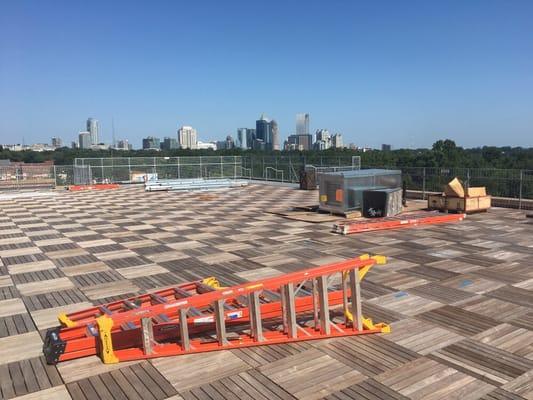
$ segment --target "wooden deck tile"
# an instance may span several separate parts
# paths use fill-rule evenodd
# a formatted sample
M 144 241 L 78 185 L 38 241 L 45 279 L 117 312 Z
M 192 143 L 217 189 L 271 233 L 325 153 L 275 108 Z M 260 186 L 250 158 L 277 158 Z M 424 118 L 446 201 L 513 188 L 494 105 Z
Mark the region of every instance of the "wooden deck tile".
M 89 400 L 95 396 L 100 399 L 117 399 L 162 400 L 177 394 L 176 390 L 172 386 L 152 365 L 147 362 L 139 363 L 131 366 L 113 370 L 113 371 L 83 379 L 67 384 L 68 390 L 74 400 L 81 399 L 85 399 Z
M 42 352 L 42 346 L 43 344 L 39 333 L 36 331 L 0 338 L 0 364 L 6 364 L 12 362 L 40 356 Z
M 375 377 L 374 379 L 384 385 L 412 399 L 454 399 L 461 400 L 466 398 L 473 400 L 495 389 L 495 387 L 460 372 L 454 369 L 425 358 L 421 358 L 411 362 L 411 363 L 383 373 Z
M 472 337 L 472 339 L 498 348 L 529 359 L 533 361 L 533 331 L 508 324 L 502 324 L 480 333 Z
M 296 397 L 300 399 L 319 399 L 333 392 L 338 391 L 358 383 L 365 379 L 364 375 L 314 348 L 306 351 L 271 363 L 265 366 L 258 368 L 260 372 L 271 380 Z
M 231 352 L 213 352 L 207 353 L 194 354 L 176 357 L 161 358 L 152 360 L 154 367 L 169 380 L 176 390 L 182 392 L 204 384 L 218 380 L 227 376 L 238 374 L 250 368 L 247 364 Z
M 464 339 L 464 337 L 458 334 L 427 322 L 414 319 L 406 319 L 391 323 L 391 328 L 392 332 L 383 336 L 386 340 L 391 341 L 418 353 L 424 355 L 430 354 L 434 351 L 447 346 L 451 344 Z
M 20 293 L 25 296 L 30 296 L 43 293 L 60 290 L 74 288 L 75 286 L 69 278 L 65 277 L 64 278 L 60 278 L 21 284 L 15 285 Z
M 496 348 L 471 339 L 467 339 L 453 344 L 433 353 L 433 356 L 445 363 L 455 368 L 493 385 L 498 386 L 505 384 L 527 372 L 533 369 L 533 361 Z
M 116 296 L 123 295 L 139 291 L 139 287 L 127 280 L 120 280 L 118 281 L 90 286 L 85 287 L 81 290 L 89 299 L 93 300 L 100 299 L 112 296 Z
M 0 318 L 13 315 L 21 314 L 26 312 L 26 308 L 22 300 L 18 298 L 11 298 L 13 299 L 1 300 L 0 303 Z
M 37 329 L 41 330 L 53 327 L 60 325 L 57 318 L 61 312 L 69 313 L 81 310 L 92 307 L 92 303 L 86 302 L 80 302 L 82 303 L 77 303 L 39 310 L 35 310 L 30 313 L 34 322 L 37 327 Z
M 426 312 L 427 311 L 441 307 L 442 303 L 430 300 L 405 292 L 397 292 L 371 299 L 366 302 L 369 304 L 376 305 L 407 316 L 411 316 Z
M 461 335 L 472 336 L 494 327 L 500 323 L 494 319 L 464 310 L 458 307 L 446 305 L 442 307 L 431 310 L 418 315 L 419 320 L 427 321 L 440 326 L 448 330 L 452 330 Z
M 58 364 L 57 367 L 59 373 L 63 381 L 68 384 L 69 383 L 84 379 L 93 376 L 109 372 L 121 368 L 127 367 L 138 362 L 125 362 L 114 364 L 106 364 L 102 363 L 101 359 L 96 356 L 87 357 L 63 362 Z

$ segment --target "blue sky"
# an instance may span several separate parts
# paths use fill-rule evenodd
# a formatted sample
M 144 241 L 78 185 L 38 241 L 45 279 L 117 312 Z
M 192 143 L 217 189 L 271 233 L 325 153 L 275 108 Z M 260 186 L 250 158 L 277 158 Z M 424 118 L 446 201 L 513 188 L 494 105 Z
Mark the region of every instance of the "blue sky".
M 128 138 L 137 148 L 145 135 L 174 136 L 179 125 L 191 125 L 197 129 L 201 140 L 220 139 L 242 127 L 253 127 L 261 112 L 278 121 L 282 138 L 295 131 L 295 113 L 310 112 L 311 131 L 321 128 L 343 133 L 344 141 L 369 146 L 391 143 L 395 147 L 427 147 L 440 138 L 450 138 L 466 148 L 487 145 L 533 146 L 533 1 L 392 1 L 370 2 L 342 1 L 90 1 L 50 1 L 4 1 L 0 3 L 0 143 L 47 142 L 55 135 L 70 144 L 89 116 L 100 119 L 104 141 L 111 142 L 111 121 L 114 117 L 117 138 Z

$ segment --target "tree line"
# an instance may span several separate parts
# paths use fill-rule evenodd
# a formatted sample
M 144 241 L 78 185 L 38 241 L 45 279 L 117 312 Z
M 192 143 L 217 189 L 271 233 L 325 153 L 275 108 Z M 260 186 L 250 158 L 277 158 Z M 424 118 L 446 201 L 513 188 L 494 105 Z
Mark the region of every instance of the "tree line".
M 398 167 L 447 167 L 517 169 L 528 169 L 533 170 L 533 148 L 511 147 L 507 146 L 503 147 L 486 146 L 467 149 L 457 146 L 453 140 L 446 139 L 435 142 L 431 148 L 413 149 L 401 149 L 389 151 L 372 150 L 366 152 L 348 149 L 330 149 L 322 151 L 277 151 L 269 152 L 237 149 L 219 150 L 199 150 L 179 149 L 159 151 L 149 150 L 94 150 L 72 149 L 65 147 L 52 151 L 38 152 L 25 150 L 16 152 L 0 147 L 0 159 L 8 159 L 12 161 L 22 161 L 28 163 L 40 163 L 52 159 L 56 165 L 72 165 L 75 158 L 80 157 L 96 158 L 105 157 L 166 157 L 189 156 L 227 156 L 234 155 L 258 157 L 279 155 L 315 159 L 319 154 L 325 158 L 334 157 L 340 157 L 348 159 L 353 155 L 361 156 L 362 166 L 368 165 Z

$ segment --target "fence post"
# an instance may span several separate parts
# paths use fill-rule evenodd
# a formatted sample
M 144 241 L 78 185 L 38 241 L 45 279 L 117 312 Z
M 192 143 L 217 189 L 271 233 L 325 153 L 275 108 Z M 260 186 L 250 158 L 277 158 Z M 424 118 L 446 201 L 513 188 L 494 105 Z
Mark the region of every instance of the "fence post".
M 203 177 L 202 166 L 202 156 L 200 156 L 200 174 L 199 178 L 202 178 Z
M 224 177 L 223 172 L 223 163 L 222 156 L 220 156 L 220 177 L 222 178 Z
M 519 210 L 523 209 L 522 208 L 522 204 L 523 188 L 523 170 L 520 170 L 520 178 L 519 195 Z
M 56 167 L 54 164 L 53 168 L 54 180 L 55 187 L 59 186 L 57 184 L 57 180 Z
M 425 200 L 426 194 L 426 169 L 427 168 L 423 167 L 423 181 L 422 194 L 423 198 L 421 199 Z
M 470 170 L 471 169 L 467 168 L 467 176 L 466 185 L 466 189 L 468 189 L 470 185 Z
M 177 173 L 177 178 L 180 179 L 181 179 L 180 176 L 180 157 L 177 157 L 177 164 L 178 168 Z
M 102 184 L 104 181 L 104 165 L 103 158 L 101 158 L 101 170 L 102 180 Z

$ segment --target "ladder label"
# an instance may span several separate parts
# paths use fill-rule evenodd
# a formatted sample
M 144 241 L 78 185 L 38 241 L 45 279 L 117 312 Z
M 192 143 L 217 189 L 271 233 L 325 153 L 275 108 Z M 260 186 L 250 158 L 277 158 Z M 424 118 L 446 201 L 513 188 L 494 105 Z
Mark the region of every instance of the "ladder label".
M 175 302 L 177 303 L 166 304 L 164 307 L 164 309 L 175 308 L 184 305 L 188 304 L 188 301 L 184 300 L 186 301 Z

